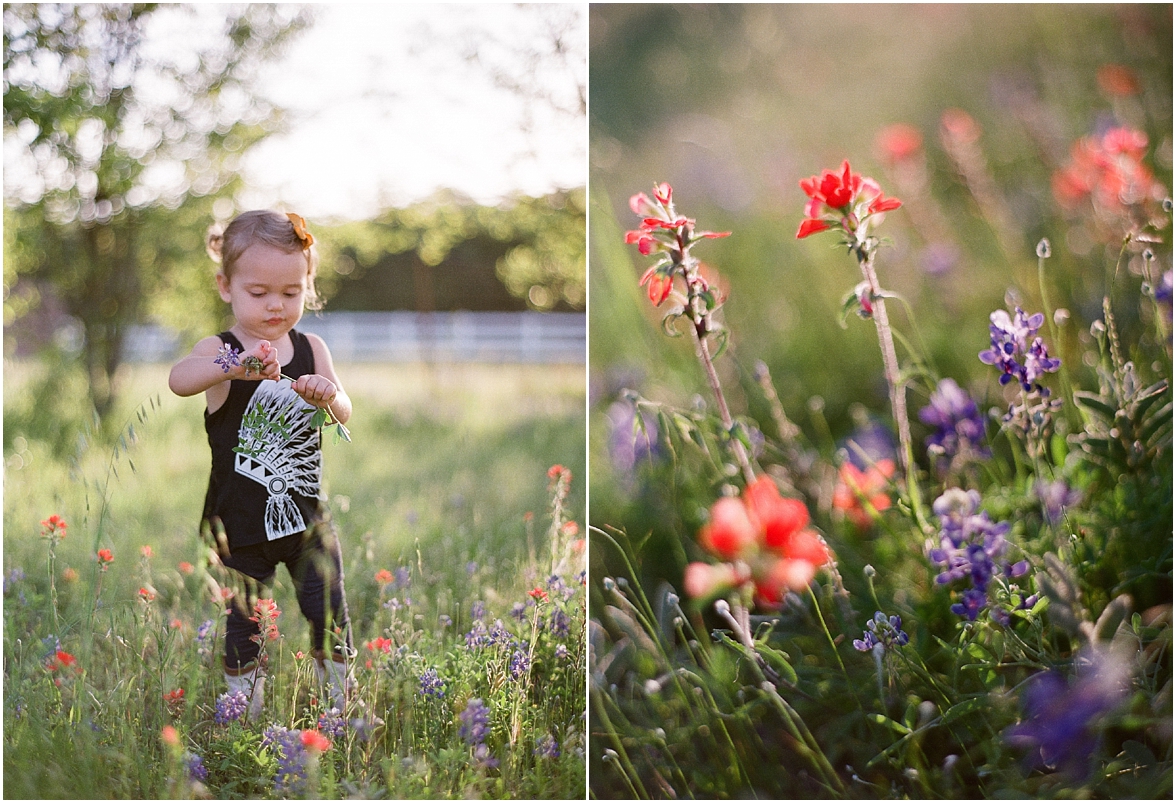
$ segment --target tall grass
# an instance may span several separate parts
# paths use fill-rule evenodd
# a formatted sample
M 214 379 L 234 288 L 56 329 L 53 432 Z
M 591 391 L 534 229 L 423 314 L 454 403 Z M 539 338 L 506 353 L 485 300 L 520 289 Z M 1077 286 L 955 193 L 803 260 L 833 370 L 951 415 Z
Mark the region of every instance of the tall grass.
M 582 797 L 584 793 L 584 607 L 582 542 L 574 522 L 583 512 L 584 421 L 582 369 L 478 366 L 418 367 L 340 366 L 355 404 L 351 444 L 325 444 L 324 484 L 343 546 L 347 596 L 355 635 L 357 691 L 340 720 L 333 717 L 309 656 L 309 633 L 283 569 L 274 588 L 281 638 L 271 644 L 266 708 L 259 721 L 216 723 L 215 712 L 225 688 L 220 666 L 223 613 L 218 590 L 229 583 L 197 533 L 209 459 L 201 422 L 202 400 L 167 396 L 164 367 L 136 367 L 129 378 L 128 406 L 114 443 L 82 442 L 73 457 L 55 458 L 52 433 L 34 429 L 26 390 L 36 382 L 37 366 L 5 364 L 4 641 L 4 792 L 7 797 L 160 797 L 183 796 Z M 295 756 L 272 739 L 274 727 L 321 731 L 333 744 L 321 754 L 295 746 Z M 38 537 L 39 522 L 57 514 L 69 524 L 49 570 L 49 543 Z M 486 729 L 472 733 L 462 716 L 476 699 L 485 707 Z M 553 463 L 572 468 L 571 487 L 547 476 Z M 104 572 L 96 555 L 108 548 L 114 560 Z

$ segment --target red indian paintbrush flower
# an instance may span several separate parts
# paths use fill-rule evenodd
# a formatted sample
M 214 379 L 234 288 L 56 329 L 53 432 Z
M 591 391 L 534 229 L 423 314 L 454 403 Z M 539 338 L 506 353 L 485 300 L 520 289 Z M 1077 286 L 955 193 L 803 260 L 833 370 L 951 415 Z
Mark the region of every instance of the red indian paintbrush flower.
M 828 549 L 816 533 L 808 528 L 809 514 L 803 502 L 781 496 L 774 482 L 769 477 L 760 477 L 747 487 L 742 497 L 725 497 L 712 504 L 710 520 L 699 533 L 700 544 L 714 555 L 728 562 L 717 566 L 703 563 L 692 563 L 687 567 L 684 588 L 694 598 L 709 596 L 748 581 L 753 581 L 757 599 L 764 605 L 778 605 L 787 592 L 803 589 L 812 579 L 817 569 L 829 561 Z
M 643 219 L 639 228 L 625 233 L 625 244 L 636 244 L 640 253 L 645 256 L 660 255 L 664 258 L 644 273 L 640 281 L 641 286 L 647 286 L 647 293 L 652 303 L 657 307 L 668 298 L 673 288 L 673 277 L 689 247 L 699 240 L 728 237 L 732 232 L 695 231 L 695 220 L 677 214 L 673 207 L 673 189 L 667 182 L 654 185 L 652 198 L 642 192 L 631 196 L 629 205 L 632 211 Z
M 875 180 L 852 171 L 849 163 L 846 159 L 838 171 L 826 170 L 820 175 L 800 180 L 800 187 L 810 199 L 805 208 L 805 218 L 798 229 L 797 238 L 803 238 L 838 226 L 852 235 L 863 220 L 871 215 L 887 212 L 899 208 L 902 202 L 897 199 L 885 197 Z

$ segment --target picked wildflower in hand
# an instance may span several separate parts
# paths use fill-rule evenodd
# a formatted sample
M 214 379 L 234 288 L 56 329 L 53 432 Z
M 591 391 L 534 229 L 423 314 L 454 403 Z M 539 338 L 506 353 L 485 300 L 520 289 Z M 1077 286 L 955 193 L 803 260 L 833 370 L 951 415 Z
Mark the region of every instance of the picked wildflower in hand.
M 228 373 L 232 367 L 241 366 L 239 358 L 240 351 L 228 344 L 223 344 L 214 359 L 214 364 L 221 365 L 223 373 Z
M 862 652 L 869 652 L 877 645 L 881 645 L 883 649 L 889 650 L 909 643 L 909 636 L 901 628 L 901 618 L 897 615 L 887 616 L 878 610 L 872 619 L 867 622 L 867 629 L 863 634 L 863 639 L 853 639 L 853 647 Z
M 220 725 L 225 725 L 241 719 L 245 714 L 248 703 L 248 699 L 243 691 L 225 692 L 217 698 L 214 715 L 214 723 Z
M 1046 373 L 1057 371 L 1061 364 L 1060 359 L 1050 358 L 1043 339 L 1035 334 L 1044 322 L 1044 313 L 1028 316 L 1020 307 L 1016 307 L 1013 317 L 1006 310 L 995 310 L 990 317 L 991 347 L 978 355 L 981 362 L 998 367 L 1001 371 L 1000 384 L 1004 385 L 1014 380 L 1019 381 L 1024 391 L 1035 391 L 1047 397 L 1050 392 L 1036 381 Z M 1023 358 L 1023 363 L 1017 360 Z

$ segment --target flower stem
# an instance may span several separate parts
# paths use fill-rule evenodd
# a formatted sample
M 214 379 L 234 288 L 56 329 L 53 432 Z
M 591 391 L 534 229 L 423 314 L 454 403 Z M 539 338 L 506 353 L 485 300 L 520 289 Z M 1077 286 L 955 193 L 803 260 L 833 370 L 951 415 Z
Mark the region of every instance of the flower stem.
M 708 382 L 715 396 L 721 420 L 726 430 L 732 438 L 732 449 L 741 469 L 747 484 L 752 484 L 756 479 L 743 443 L 735 435 L 733 421 L 711 356 L 707 339 L 705 317 L 701 322 L 697 323 L 694 328 L 698 344 L 698 351 L 705 370 Z
M 900 461 L 907 478 L 907 490 L 916 520 L 921 528 L 926 529 L 926 522 L 916 476 L 910 428 L 905 399 L 905 384 L 900 383 L 899 366 L 891 327 L 888 318 L 885 302 L 874 266 L 874 250 L 863 244 L 859 244 L 854 248 L 863 276 L 868 284 L 874 309 L 872 316 L 875 322 L 883 359 L 885 377 L 887 381 L 891 405 L 900 443 Z

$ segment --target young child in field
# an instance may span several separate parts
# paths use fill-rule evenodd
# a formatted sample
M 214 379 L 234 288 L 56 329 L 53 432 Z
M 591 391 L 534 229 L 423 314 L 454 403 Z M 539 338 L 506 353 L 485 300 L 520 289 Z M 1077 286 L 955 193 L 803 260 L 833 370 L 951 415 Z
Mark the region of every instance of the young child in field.
M 346 423 L 353 408 L 335 373 L 328 347 L 319 337 L 294 330 L 306 307 L 315 305 L 314 281 L 317 261 L 314 240 L 301 216 L 252 210 L 235 218 L 222 232 L 209 234 L 208 251 L 221 268 L 215 278 L 221 298 L 230 305 L 236 323 L 227 331 L 200 340 L 170 371 L 169 388 L 182 397 L 204 392 L 207 404 L 204 420 L 212 453 L 212 469 L 203 515 L 211 529 L 224 537 L 217 539 L 222 564 L 240 574 L 240 588 L 272 587 L 278 563 L 287 564 L 301 610 L 311 624 L 316 668 L 336 707 L 342 710 L 348 677 L 347 659 L 354 655 L 343 585 L 341 551 L 321 493 L 321 432 L 310 424 L 317 408 L 326 408 L 335 422 Z M 228 608 L 223 668 L 230 691 L 245 692 L 250 717 L 259 717 L 264 699 L 264 669 L 258 662 L 263 636 L 250 594 L 238 594 Z

